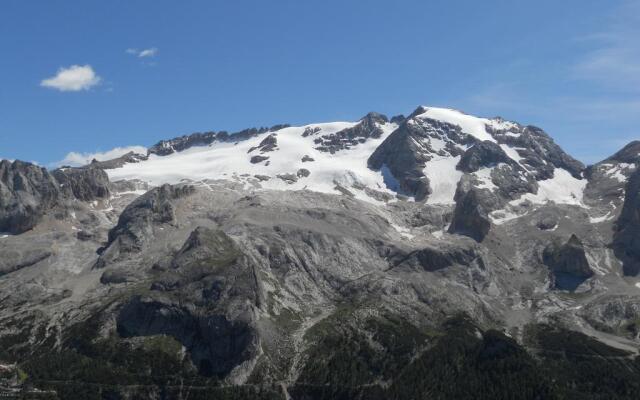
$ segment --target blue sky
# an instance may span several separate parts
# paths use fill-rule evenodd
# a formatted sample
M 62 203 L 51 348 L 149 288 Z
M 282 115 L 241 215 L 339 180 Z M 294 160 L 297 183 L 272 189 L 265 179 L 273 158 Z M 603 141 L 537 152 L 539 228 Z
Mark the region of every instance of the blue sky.
M 588 164 L 606 157 L 640 134 L 640 0 L 490 1 L 332 1 L 274 1 L 64 0 L 1 0 L 0 9 L 0 157 L 25 159 L 52 166 L 72 151 L 87 153 L 106 151 L 118 146 L 150 145 L 161 139 L 197 131 L 229 130 L 283 123 L 297 124 L 336 120 L 355 120 L 371 110 L 388 114 L 409 113 L 419 104 L 445 106 L 488 117 L 497 115 L 542 127 L 567 151 Z

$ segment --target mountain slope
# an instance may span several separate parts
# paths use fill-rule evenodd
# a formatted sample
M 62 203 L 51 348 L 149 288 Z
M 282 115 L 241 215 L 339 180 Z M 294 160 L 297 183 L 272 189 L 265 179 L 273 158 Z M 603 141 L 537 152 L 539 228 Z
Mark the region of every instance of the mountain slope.
M 448 109 L 421 107 L 406 118 L 371 113 L 358 121 L 251 129 L 235 134 L 220 132 L 202 133 L 161 141 L 144 154 L 50 172 L 24 162 L 0 162 L 0 219 L 8 232 L 0 235 L 0 364 L 18 363 L 32 385 L 57 392 L 59 398 L 267 398 L 271 399 L 380 398 L 494 398 L 517 392 L 517 398 L 637 398 L 640 373 L 640 281 L 637 276 L 638 146 L 633 143 L 604 161 L 587 168 L 566 154 L 541 129 L 499 119 L 483 119 Z

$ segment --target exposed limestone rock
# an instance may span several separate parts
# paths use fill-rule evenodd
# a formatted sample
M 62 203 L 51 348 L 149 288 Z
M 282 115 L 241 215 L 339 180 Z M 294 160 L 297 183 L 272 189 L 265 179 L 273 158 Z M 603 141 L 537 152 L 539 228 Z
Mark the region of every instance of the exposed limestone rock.
M 543 256 L 543 262 L 551 269 L 554 279 L 554 286 L 559 289 L 572 290 L 585 280 L 593 276 L 594 272 L 591 268 L 587 259 L 583 244 L 574 233 L 566 243 L 562 244 L 557 242 L 553 242 L 544 249 Z

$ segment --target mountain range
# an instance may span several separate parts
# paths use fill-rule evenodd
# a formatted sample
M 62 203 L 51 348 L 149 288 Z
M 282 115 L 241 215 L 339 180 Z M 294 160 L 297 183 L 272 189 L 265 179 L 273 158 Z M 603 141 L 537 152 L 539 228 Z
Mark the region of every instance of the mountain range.
M 189 398 L 346 399 L 486 398 L 561 399 L 640 398 L 640 141 L 634 141 L 603 161 L 587 167 L 563 151 L 543 129 L 497 118 L 481 118 L 451 109 L 420 106 L 410 114 L 389 117 L 373 111 L 357 121 L 247 129 L 240 132 L 204 132 L 159 141 L 144 154 L 128 153 L 116 159 L 50 170 L 23 161 L 0 161 L 0 360 L 0 386 L 15 392 L 37 389 L 50 398 L 149 399 Z

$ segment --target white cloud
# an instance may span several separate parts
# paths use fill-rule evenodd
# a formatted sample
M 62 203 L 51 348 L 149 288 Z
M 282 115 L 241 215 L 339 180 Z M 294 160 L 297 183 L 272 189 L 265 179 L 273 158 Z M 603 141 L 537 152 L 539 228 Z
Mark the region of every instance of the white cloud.
M 154 47 L 146 49 L 144 49 L 140 50 L 135 48 L 130 48 L 125 51 L 128 54 L 133 55 L 139 58 L 149 58 L 153 57 L 157 54 L 158 50 L 158 48 Z
M 157 48 L 151 48 L 143 50 L 138 54 L 138 57 L 144 58 L 145 57 L 151 57 L 155 56 L 158 50 Z
M 68 153 L 65 158 L 55 163 L 56 166 L 68 165 L 69 166 L 82 166 L 90 163 L 94 159 L 101 161 L 111 160 L 112 159 L 117 158 L 132 151 L 136 153 L 146 154 L 147 148 L 143 146 L 129 146 L 125 147 L 117 147 L 108 151 L 104 152 L 87 153 L 73 152 Z
M 55 76 L 41 81 L 40 86 L 50 88 L 65 92 L 68 91 L 78 91 L 87 90 L 97 85 L 101 82 L 101 78 L 97 76 L 93 69 L 90 65 L 78 66 L 80 65 L 73 65 L 67 68 L 60 68 Z

